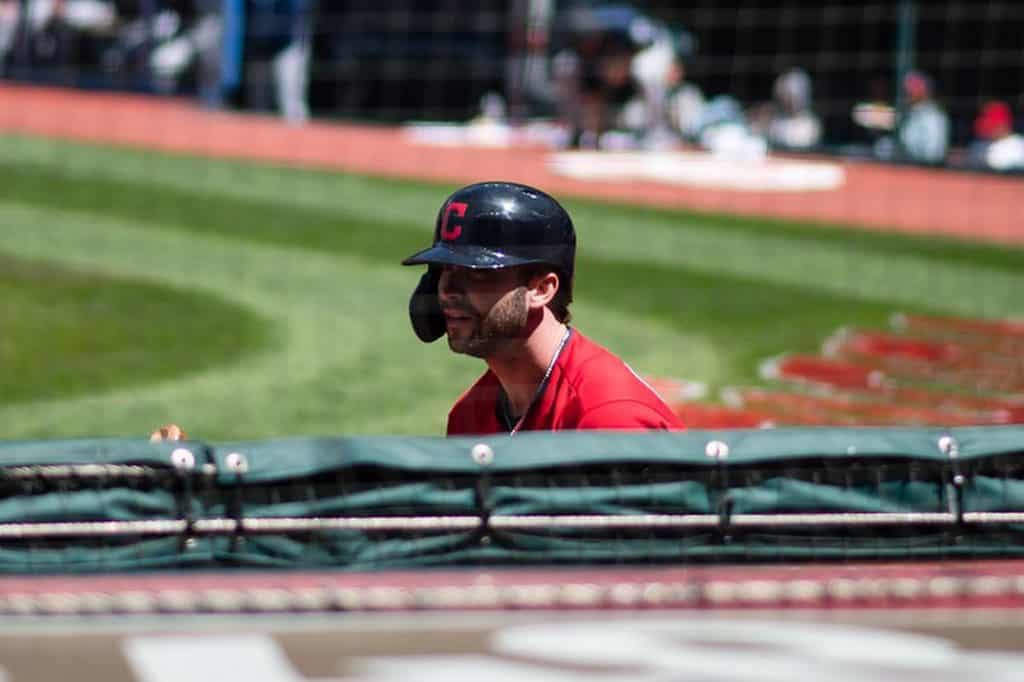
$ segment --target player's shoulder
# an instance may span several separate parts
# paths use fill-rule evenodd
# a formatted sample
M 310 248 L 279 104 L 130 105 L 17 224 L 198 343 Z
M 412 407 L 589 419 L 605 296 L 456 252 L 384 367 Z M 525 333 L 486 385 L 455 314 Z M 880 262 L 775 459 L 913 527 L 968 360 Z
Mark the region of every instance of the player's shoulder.
M 651 386 L 622 359 L 606 347 L 578 333 L 571 363 L 567 369 L 566 379 L 572 386 L 579 399 L 590 406 L 616 400 L 642 400 L 657 399 L 657 394 Z
M 657 391 L 627 363 L 607 348 L 584 337 L 581 341 L 579 356 L 573 358 L 567 378 L 572 387 L 576 405 L 580 418 L 578 428 L 625 429 L 664 429 L 673 430 L 685 428 L 674 411 L 667 405 Z

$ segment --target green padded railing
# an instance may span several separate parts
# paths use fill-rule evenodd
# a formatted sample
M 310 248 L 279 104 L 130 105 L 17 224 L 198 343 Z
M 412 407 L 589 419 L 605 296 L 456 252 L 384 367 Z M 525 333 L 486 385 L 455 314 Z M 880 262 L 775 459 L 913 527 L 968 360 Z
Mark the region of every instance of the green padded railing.
M 261 567 L 366 570 L 423 566 L 613 564 L 1019 556 L 1024 554 L 1024 428 L 1007 426 L 948 429 L 852 428 L 799 428 L 661 433 L 562 432 L 476 438 L 380 437 L 294 438 L 261 441 L 153 443 L 130 439 L 0 442 L 0 572 L 85 572 L 193 568 Z

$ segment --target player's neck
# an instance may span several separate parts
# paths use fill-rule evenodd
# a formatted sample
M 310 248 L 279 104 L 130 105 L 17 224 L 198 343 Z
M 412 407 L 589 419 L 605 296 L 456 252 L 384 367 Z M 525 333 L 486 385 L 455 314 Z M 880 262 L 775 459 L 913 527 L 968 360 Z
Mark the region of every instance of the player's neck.
M 507 395 L 513 416 L 520 417 L 529 407 L 550 364 L 562 342 L 567 327 L 556 319 L 549 311 L 545 310 L 544 318 L 521 343 L 505 352 L 488 358 L 487 363 L 492 372 L 496 375 Z

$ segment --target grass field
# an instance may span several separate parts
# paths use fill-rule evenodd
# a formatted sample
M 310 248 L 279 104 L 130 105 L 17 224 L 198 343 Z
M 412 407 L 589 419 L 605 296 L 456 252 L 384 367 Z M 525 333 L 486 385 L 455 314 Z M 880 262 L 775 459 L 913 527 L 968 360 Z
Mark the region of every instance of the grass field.
M 419 272 L 397 265 L 404 256 L 428 243 L 438 205 L 453 187 L 168 155 L 15 137 L 0 137 L 0 324 L 0 433 L 7 439 L 114 435 L 137 436 L 170 419 L 184 424 L 193 435 L 213 440 L 307 434 L 377 433 L 440 434 L 451 403 L 482 369 L 479 361 L 452 355 L 443 344 L 421 345 L 409 330 L 405 305 Z M 1024 314 L 1024 250 L 830 228 L 566 200 L 580 234 L 574 322 L 582 331 L 622 355 L 642 374 L 700 380 L 714 387 L 755 381 L 758 361 L 785 351 L 812 351 L 839 325 L 883 325 L 896 310 L 979 316 Z

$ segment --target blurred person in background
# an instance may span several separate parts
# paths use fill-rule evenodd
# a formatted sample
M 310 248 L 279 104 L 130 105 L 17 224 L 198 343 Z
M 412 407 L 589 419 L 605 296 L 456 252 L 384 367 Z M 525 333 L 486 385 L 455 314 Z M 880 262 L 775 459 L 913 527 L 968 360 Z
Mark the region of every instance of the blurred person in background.
M 20 22 L 21 9 L 20 0 L 0 0 L 0 78 L 4 75 L 9 58 L 14 46 Z
M 902 161 L 930 165 L 944 164 L 948 150 L 950 134 L 950 123 L 948 115 L 935 98 L 933 80 L 921 71 L 913 70 L 905 75 L 901 83 L 902 92 L 906 100 L 906 109 L 902 114 L 895 110 L 890 120 L 879 119 L 879 125 L 891 124 L 893 132 L 878 139 L 873 146 L 876 157 L 883 160 Z
M 633 77 L 639 85 L 639 94 L 627 103 L 621 115 L 623 126 L 634 131 L 642 147 L 650 149 L 672 147 L 683 141 L 694 142 L 697 137 L 699 121 L 704 104 L 704 96 L 699 87 L 686 79 L 686 62 L 696 51 L 696 39 L 688 32 L 657 23 L 651 44 L 637 53 L 630 64 Z
M 34 81 L 53 81 L 85 87 L 117 88 L 169 94 L 190 94 L 196 86 L 202 102 L 217 106 L 221 105 L 222 0 L 153 0 L 144 4 L 125 0 L 31 0 L 23 6 L 29 8 L 23 22 L 18 0 L 0 0 L 0 45 L 0 56 L 5 50 L 17 52 L 19 72 Z M 9 37 L 7 20 L 14 20 L 14 35 Z
M 875 149 L 880 140 L 891 134 L 895 127 L 896 113 L 889 94 L 889 81 L 885 77 L 877 76 L 869 80 L 867 96 L 857 101 L 851 112 L 851 117 L 855 125 L 852 140 L 841 148 L 841 153 L 846 156 L 861 158 L 878 158 Z
M 890 103 L 879 101 L 877 94 L 873 101 L 858 103 L 853 110 L 853 119 L 860 126 L 873 132 L 871 151 L 873 158 L 889 161 L 902 161 L 930 165 L 939 165 L 945 162 L 949 148 L 950 132 L 950 122 L 948 114 L 935 98 L 933 80 L 921 71 L 913 70 L 906 74 L 900 84 L 906 102 L 905 111 L 901 113 Z
M 275 111 L 290 123 L 301 124 L 309 119 L 308 94 L 308 74 L 311 56 L 314 3 L 310 0 L 190 0 L 191 11 L 179 30 L 163 35 L 150 57 L 150 66 L 159 91 L 170 92 L 179 90 L 183 81 L 195 75 L 200 101 L 215 109 L 233 102 L 244 110 Z
M 900 152 L 904 158 L 913 162 L 929 164 L 941 164 L 945 159 L 949 144 L 950 126 L 948 114 L 934 98 L 934 84 L 930 77 L 919 71 L 911 71 L 904 78 L 902 83 L 908 105 L 907 110 L 897 128 L 897 134 Z
M 639 86 L 636 95 L 624 108 L 620 118 L 622 127 L 632 133 L 638 147 L 646 149 L 671 149 L 683 144 L 693 145 L 719 156 L 741 160 L 762 159 L 766 151 L 766 141 L 754 132 L 739 100 L 729 93 L 706 97 L 701 88 L 686 78 L 686 64 L 696 53 L 697 39 L 687 31 L 670 27 L 660 22 L 652 22 L 653 32 L 650 44 L 635 55 L 632 64 L 633 77 Z
M 1024 136 L 1014 131 L 1012 111 L 1005 101 L 989 101 L 983 106 L 974 122 L 974 132 L 975 138 L 969 146 L 967 154 L 967 164 L 971 168 L 1003 172 L 1024 171 Z
M 308 94 L 309 71 L 312 54 L 312 37 L 315 7 L 313 0 L 245 0 L 242 72 L 239 96 L 244 108 L 264 111 L 275 110 L 290 124 L 303 124 L 309 119 Z
M 774 83 L 772 100 L 756 106 L 749 113 L 751 132 L 765 138 L 770 149 L 788 151 L 808 151 L 817 147 L 821 141 L 822 131 L 821 121 L 812 108 L 812 84 L 809 74 L 801 68 L 791 68 L 778 75 Z
M 603 5 L 577 4 L 565 10 L 559 20 L 564 46 L 553 55 L 552 65 L 557 117 L 566 130 L 566 147 L 597 149 L 615 145 L 616 136 L 607 133 L 623 130 L 621 115 L 626 105 L 641 93 L 641 86 L 634 77 L 632 63 L 634 57 L 654 39 L 654 26 L 650 20 L 630 5 Z
M 223 103 L 222 72 L 222 51 L 224 36 L 224 25 L 221 0 L 194 0 L 176 7 L 170 4 L 162 11 L 175 13 L 177 17 L 172 30 L 155 31 L 153 35 L 155 46 L 150 53 L 148 65 L 154 80 L 154 87 L 158 92 L 171 93 L 180 92 L 194 78 L 197 93 L 202 103 L 213 108 L 219 108 Z
M 681 40 L 677 45 L 674 59 L 671 64 L 667 77 L 668 89 L 666 98 L 667 112 L 670 126 L 686 143 L 694 143 L 698 137 L 700 123 L 706 101 L 703 91 L 698 85 L 687 79 L 686 61 L 696 49 L 696 40 L 692 41 L 689 50 L 684 53 L 685 41 Z
M 106 0 L 0 0 L 0 74 L 5 72 L 15 54 L 20 52 L 28 64 L 33 78 L 42 81 L 55 80 L 85 86 L 101 84 L 98 78 L 90 80 L 88 76 L 102 60 L 104 49 L 115 37 L 119 26 L 118 10 L 114 2 Z
M 697 125 L 698 132 L 697 141 L 698 146 L 718 157 L 741 161 L 754 161 L 763 159 L 767 153 L 767 143 L 764 137 L 754 132 L 739 100 L 732 95 L 723 94 L 710 97 L 701 110 Z

